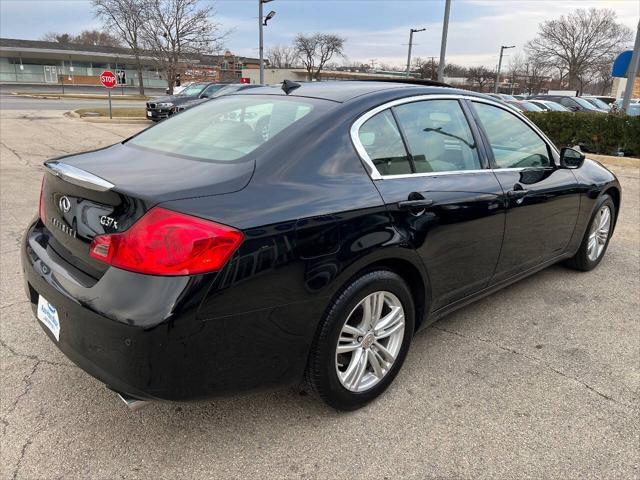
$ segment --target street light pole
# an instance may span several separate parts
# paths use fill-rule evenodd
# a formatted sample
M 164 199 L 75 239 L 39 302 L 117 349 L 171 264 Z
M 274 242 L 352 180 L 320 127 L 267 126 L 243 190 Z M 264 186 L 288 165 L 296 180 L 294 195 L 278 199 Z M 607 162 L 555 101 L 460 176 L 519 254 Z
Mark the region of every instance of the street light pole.
M 623 98 L 622 107 L 622 111 L 628 113 L 630 101 L 636 77 L 638 76 L 640 65 L 640 21 L 638 24 L 634 48 L 627 73 L 627 81 Z
M 427 30 L 425 29 L 427 28 L 417 29 L 412 29 L 414 28 L 410 29 L 410 33 L 408 49 L 408 53 L 406 70 L 406 74 L 407 78 L 410 74 L 411 54 L 412 49 L 413 33 L 423 31 Z
M 263 0 L 258 0 L 259 4 L 259 63 L 260 61 L 259 70 L 259 83 L 264 85 L 264 75 L 263 52 Z
M 500 51 L 499 61 L 496 75 L 496 79 L 494 89 L 494 93 L 498 93 L 499 80 L 501 68 L 502 61 L 503 57 L 503 53 L 505 49 L 515 48 L 515 46 L 501 46 Z
M 263 4 L 270 2 L 274 0 L 258 0 L 259 4 L 259 14 L 258 18 L 259 22 L 259 54 L 260 68 L 259 70 L 260 84 L 264 84 L 264 60 L 263 31 L 263 27 L 266 26 L 268 20 L 270 20 L 276 13 L 272 11 L 269 13 L 266 18 L 263 18 Z
M 438 69 L 438 81 L 442 83 L 444 79 L 445 58 L 447 38 L 451 0 L 446 0 L 445 7 L 441 44 L 440 57 Z

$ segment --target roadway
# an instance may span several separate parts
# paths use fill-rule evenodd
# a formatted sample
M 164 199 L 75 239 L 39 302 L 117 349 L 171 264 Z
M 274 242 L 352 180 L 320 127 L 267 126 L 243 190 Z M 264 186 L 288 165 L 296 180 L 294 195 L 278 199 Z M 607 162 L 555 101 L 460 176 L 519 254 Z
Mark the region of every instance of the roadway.
M 65 98 L 60 99 L 52 98 L 34 98 L 17 96 L 12 93 L 16 91 L 31 93 L 44 92 L 52 94 L 61 93 L 61 87 L 54 88 L 43 86 L 34 87 L 20 86 L 10 86 L 2 85 L 0 88 L 0 110 L 60 110 L 67 111 L 82 108 L 108 107 L 108 100 L 96 99 L 87 99 Z M 114 100 L 112 103 L 114 107 L 143 107 L 145 102 L 141 100 Z M 104 93 L 104 88 L 102 91 L 94 89 L 88 90 L 71 89 L 65 88 L 65 93 Z M 155 90 L 150 92 L 150 95 L 160 95 L 162 92 Z M 113 92 L 114 98 L 119 94 L 119 90 Z

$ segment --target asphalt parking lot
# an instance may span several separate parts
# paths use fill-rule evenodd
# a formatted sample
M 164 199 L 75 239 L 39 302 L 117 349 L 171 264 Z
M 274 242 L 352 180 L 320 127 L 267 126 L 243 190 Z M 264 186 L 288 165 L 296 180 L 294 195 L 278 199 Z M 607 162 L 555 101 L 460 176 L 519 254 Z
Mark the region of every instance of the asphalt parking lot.
M 0 276 L 1 460 L 2 478 L 29 479 L 80 478 L 111 479 L 250 478 L 640 478 L 640 161 L 623 159 L 609 165 L 623 184 L 623 205 L 617 229 L 602 264 L 592 272 L 581 274 L 556 265 L 451 315 L 416 336 L 404 368 L 385 395 L 359 412 L 338 413 L 294 389 L 186 404 L 153 404 L 137 412 L 129 412 L 112 392 L 69 362 L 42 332 L 24 295 L 19 259 L 19 237 L 37 209 L 42 163 L 46 158 L 111 144 L 139 130 L 139 125 L 92 124 L 64 117 L 59 110 L 3 110 L 0 114 L 1 203 L 0 226 L 1 272 Z

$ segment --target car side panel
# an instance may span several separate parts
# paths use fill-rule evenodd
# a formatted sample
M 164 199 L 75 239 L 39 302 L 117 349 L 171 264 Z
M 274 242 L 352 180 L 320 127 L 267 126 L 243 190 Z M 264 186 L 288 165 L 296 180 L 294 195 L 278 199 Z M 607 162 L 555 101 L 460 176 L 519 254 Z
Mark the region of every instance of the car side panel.
M 581 168 L 572 170 L 577 182 L 577 187 L 580 193 L 580 207 L 574 231 L 566 251 L 574 254 L 579 248 L 591 218 L 597 201 L 599 197 L 609 190 L 614 189 L 619 195 L 618 201 L 622 203 L 622 193 L 620 183 L 612 172 L 611 172 L 599 162 L 586 158 Z M 618 210 L 616 213 L 616 220 L 619 213 Z M 615 222 L 613 227 L 615 230 Z

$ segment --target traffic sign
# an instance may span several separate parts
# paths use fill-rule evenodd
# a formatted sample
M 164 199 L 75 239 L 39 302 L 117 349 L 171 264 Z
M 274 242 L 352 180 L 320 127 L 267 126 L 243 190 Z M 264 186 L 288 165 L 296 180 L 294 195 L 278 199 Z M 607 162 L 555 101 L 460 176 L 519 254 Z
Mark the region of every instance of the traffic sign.
M 99 79 L 100 79 L 101 84 L 105 87 L 110 89 L 115 87 L 117 83 L 117 79 L 113 72 L 109 71 L 103 71 L 100 75 Z

